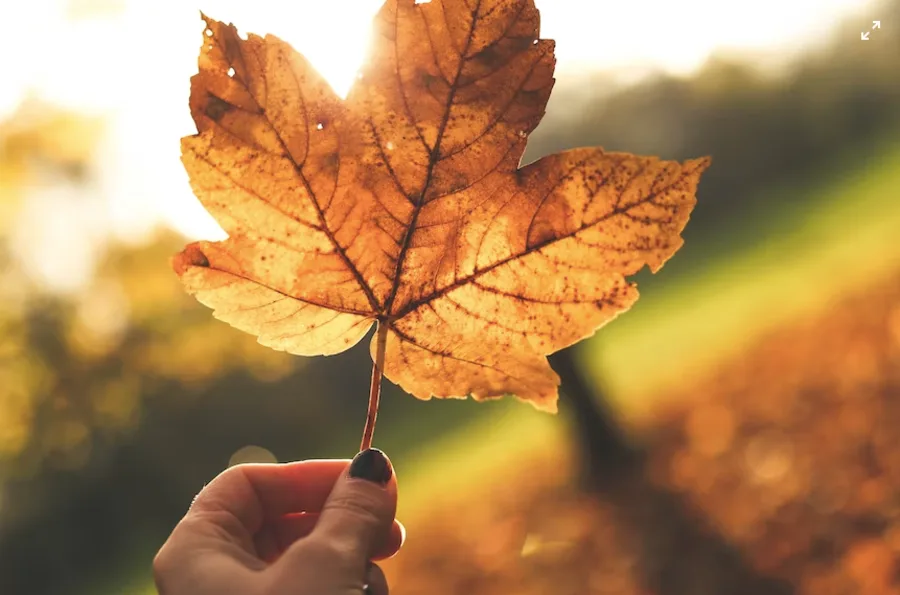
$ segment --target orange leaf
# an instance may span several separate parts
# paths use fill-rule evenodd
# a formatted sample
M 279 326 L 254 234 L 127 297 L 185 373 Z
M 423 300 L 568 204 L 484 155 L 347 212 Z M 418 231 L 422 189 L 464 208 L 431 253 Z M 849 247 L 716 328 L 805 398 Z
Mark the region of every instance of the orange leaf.
M 257 336 L 263 345 L 301 355 L 336 354 L 356 344 L 377 321 L 383 339 L 384 375 L 418 398 L 472 396 L 479 400 L 513 394 L 542 410 L 556 411 L 558 379 L 545 356 L 587 337 L 636 301 L 637 289 L 625 279 L 647 265 L 655 272 L 683 244 L 680 234 L 694 205 L 697 182 L 709 159 L 674 162 L 587 147 L 552 155 L 519 168 L 527 137 L 543 116 L 553 83 L 554 43 L 538 38 L 539 16 L 532 0 L 466 0 L 388 0 L 377 16 L 369 60 L 345 101 L 338 98 L 305 58 L 275 36 L 239 38 L 236 28 L 205 17 L 207 28 L 189 103 L 199 134 L 182 139 L 183 160 L 196 195 L 230 236 L 222 242 L 194 242 L 175 258 L 174 267 L 188 291 L 214 310 L 216 317 Z

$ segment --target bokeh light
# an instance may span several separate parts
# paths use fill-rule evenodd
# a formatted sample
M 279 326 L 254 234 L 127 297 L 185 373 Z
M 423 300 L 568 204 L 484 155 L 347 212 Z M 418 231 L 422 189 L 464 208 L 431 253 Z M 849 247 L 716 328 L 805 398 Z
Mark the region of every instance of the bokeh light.
M 236 451 L 230 458 L 228 462 L 228 467 L 242 464 L 253 463 L 262 463 L 264 464 L 277 463 L 278 459 L 272 452 L 262 447 L 253 445 L 247 445 Z

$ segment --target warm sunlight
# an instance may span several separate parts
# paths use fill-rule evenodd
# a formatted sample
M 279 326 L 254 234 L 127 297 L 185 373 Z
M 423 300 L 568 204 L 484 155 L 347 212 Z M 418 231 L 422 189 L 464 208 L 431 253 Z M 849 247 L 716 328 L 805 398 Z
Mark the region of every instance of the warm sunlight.
M 208 0 L 141 2 L 137 0 L 41 0 L 33 2 L 0 4 L 0 50 L 5 55 L 19 55 L 26 48 L 28 58 L 8 61 L 0 91 L 0 116 L 9 113 L 29 91 L 69 106 L 95 111 L 119 105 L 127 98 L 114 90 L 137 73 L 144 82 L 142 92 L 160 94 L 170 89 L 146 89 L 148 83 L 184 85 L 171 71 L 176 66 L 189 69 L 196 57 L 199 10 L 219 20 L 236 22 L 243 31 L 278 34 L 308 56 L 341 95 L 347 91 L 367 45 L 370 21 L 382 0 L 348 0 L 342 1 Z M 624 3 L 577 0 L 536 0 L 542 12 L 542 36 L 556 39 L 560 74 L 577 69 L 618 69 L 640 65 L 687 73 L 699 65 L 716 49 L 786 51 L 825 39 L 836 19 L 854 13 L 867 22 L 865 0 L 764 0 L 740 4 L 701 0 L 684 0 L 676 5 L 652 0 L 634 0 Z M 127 65 L 148 68 L 132 75 Z M 149 35 L 148 43 L 132 43 Z
M 363 58 L 368 45 L 371 19 L 382 4 L 382 0 L 356 0 L 349 2 L 296 1 L 292 2 L 247 2 L 243 0 L 214 0 L 200 3 L 203 11 L 216 20 L 236 23 L 241 32 L 272 33 L 288 41 L 311 61 L 331 84 L 338 94 L 346 95 Z
M 324 580 L 380 595 L 696 595 L 900 595 L 900 0 L 0 0 L 0 588 L 0 595 L 215 595 L 227 584 L 243 593 L 333 593 Z M 391 533 L 370 565 L 374 544 L 328 534 L 340 521 L 316 516 L 331 496 L 393 495 L 381 512 Z M 357 556 L 350 577 L 336 554 Z M 217 506 L 259 514 L 211 514 Z
M 42 0 L 33 2 L 0 4 L 0 54 L 20 57 L 7 63 L 0 91 L 0 119 L 9 114 L 29 95 L 83 113 L 101 115 L 109 121 L 109 134 L 96 156 L 106 164 L 100 186 L 90 190 L 108 205 L 96 215 L 102 227 L 123 238 L 139 240 L 161 222 L 193 238 L 220 238 L 223 233 L 192 195 L 179 159 L 179 138 L 194 130 L 186 105 L 190 76 L 194 73 L 201 31 L 200 10 L 219 20 L 236 22 L 242 32 L 273 33 L 291 43 L 310 59 L 340 95 L 346 94 L 366 50 L 371 19 L 382 0 L 321 1 L 317 0 L 206 0 L 145 2 L 137 0 Z M 752 51 L 770 56 L 788 55 L 799 47 L 827 40 L 830 27 L 841 17 L 856 13 L 863 22 L 870 18 L 860 0 L 768 0 L 740 4 L 701 0 L 683 0 L 676 5 L 650 0 L 613 3 L 582 0 L 536 0 L 542 12 L 542 36 L 557 39 L 557 79 L 568 84 L 587 69 L 613 71 L 631 78 L 652 68 L 687 74 L 700 66 L 716 50 Z
M 536 0 L 542 12 L 542 36 L 557 39 L 558 76 L 569 76 L 583 69 L 638 70 L 658 68 L 686 75 L 701 65 L 715 49 L 758 50 L 791 52 L 804 45 L 826 40 L 834 20 L 861 6 L 860 0 L 765 0 L 738 5 L 710 0 L 686 0 L 677 4 L 646 0 L 619 3 L 588 0 Z M 242 31 L 273 32 L 291 43 L 314 63 L 339 94 L 346 95 L 367 47 L 370 20 L 381 4 L 381 0 L 363 0 L 323 2 L 308 0 L 288 3 L 268 1 L 210 0 L 202 8 L 215 18 L 239 23 Z M 209 216 L 201 209 L 191 209 L 190 217 L 180 208 L 172 223 L 191 234 L 207 234 Z

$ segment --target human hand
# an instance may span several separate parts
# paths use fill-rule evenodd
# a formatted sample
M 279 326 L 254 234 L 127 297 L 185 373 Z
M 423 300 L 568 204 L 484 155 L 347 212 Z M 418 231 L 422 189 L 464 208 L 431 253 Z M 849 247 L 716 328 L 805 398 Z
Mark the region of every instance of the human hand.
M 158 591 L 163 595 L 388 595 L 388 585 L 381 569 L 370 561 L 388 558 L 398 551 L 404 539 L 404 528 L 395 518 L 397 499 L 397 482 L 387 457 L 375 448 L 359 453 L 353 460 L 311 460 L 287 464 L 244 464 L 225 470 L 202 490 L 154 559 L 154 575 Z

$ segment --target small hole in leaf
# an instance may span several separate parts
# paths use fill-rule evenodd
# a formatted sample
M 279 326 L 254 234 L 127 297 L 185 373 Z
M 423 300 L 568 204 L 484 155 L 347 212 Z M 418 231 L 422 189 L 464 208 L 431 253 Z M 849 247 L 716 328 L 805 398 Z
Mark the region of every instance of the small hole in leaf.
M 235 73 L 235 72 L 234 68 L 229 68 L 228 72 L 227 73 L 229 77 L 234 77 Z
M 386 149 L 389 151 L 393 151 L 395 147 L 394 143 L 390 141 L 389 140 L 386 144 Z
M 208 28 L 204 32 L 207 37 L 211 37 L 213 36 L 213 32 L 212 29 Z
M 324 129 L 324 125 L 322 122 L 318 122 L 320 123 L 317 123 L 316 128 L 318 130 L 322 130 Z
M 539 40 L 538 39 L 534 39 L 536 40 L 533 40 L 532 44 L 534 45 L 538 45 L 539 44 Z
M 518 136 L 522 138 L 525 138 L 527 135 L 526 131 L 522 130 L 518 131 Z

